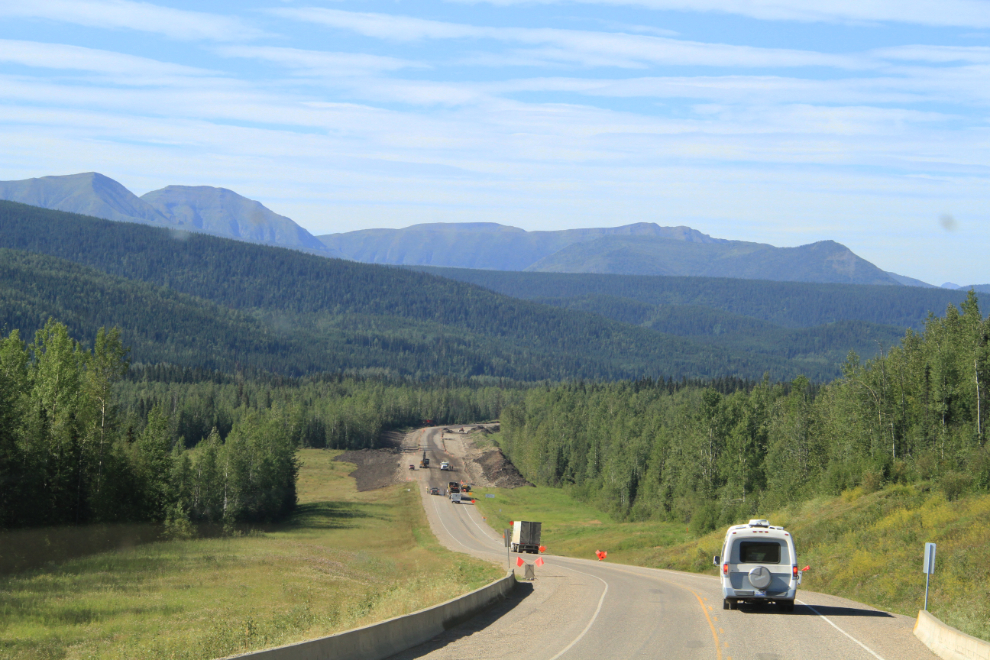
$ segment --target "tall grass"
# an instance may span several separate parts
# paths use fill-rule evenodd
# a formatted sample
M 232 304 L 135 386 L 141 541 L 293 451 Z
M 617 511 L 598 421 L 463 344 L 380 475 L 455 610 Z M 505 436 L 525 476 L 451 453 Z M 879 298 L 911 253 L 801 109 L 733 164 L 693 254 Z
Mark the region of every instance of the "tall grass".
M 887 610 L 914 617 L 924 604 L 925 575 L 921 572 L 924 542 L 937 543 L 937 560 L 929 597 L 929 610 L 944 622 L 977 637 L 990 640 L 990 496 L 975 496 L 949 501 L 943 492 L 923 483 L 910 486 L 897 485 L 869 493 L 857 488 L 837 497 L 819 498 L 760 515 L 776 525 L 785 525 L 793 535 L 801 566 L 810 565 L 801 588 L 841 596 Z M 720 553 L 725 528 L 694 539 L 685 525 L 665 522 L 619 523 L 569 496 L 564 489 L 538 487 L 511 490 L 479 489 L 477 493 L 495 492 L 495 499 L 478 499 L 478 505 L 494 529 L 500 531 L 514 519 L 543 521 L 543 542 L 552 553 L 591 559 L 596 548 L 609 551 L 608 561 L 697 572 L 712 572 L 712 556 Z
M 58 562 L 0 578 L 0 659 L 99 658 L 211 658 L 313 638 L 398 615 L 436 604 L 495 579 L 501 573 L 492 565 L 444 550 L 431 534 L 416 491 L 400 486 L 358 494 L 348 474 L 354 467 L 331 460 L 340 452 L 303 450 L 299 481 L 300 509 L 287 524 L 234 537 L 160 542 Z

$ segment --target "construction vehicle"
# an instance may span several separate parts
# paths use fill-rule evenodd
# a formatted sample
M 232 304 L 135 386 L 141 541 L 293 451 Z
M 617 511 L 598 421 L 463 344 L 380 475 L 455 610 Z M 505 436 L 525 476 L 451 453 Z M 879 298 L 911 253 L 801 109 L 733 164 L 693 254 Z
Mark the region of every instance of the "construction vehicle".
M 423 468 L 429 468 L 430 460 L 426 455 L 426 453 L 424 450 L 423 455 L 423 456 L 420 463 L 420 467 Z
M 460 487 L 460 483 L 456 481 L 449 481 L 448 484 L 448 493 L 461 493 Z
M 512 521 L 512 528 L 511 550 L 514 552 L 523 552 L 537 554 L 539 553 L 541 530 L 542 525 L 540 522 L 518 521 Z

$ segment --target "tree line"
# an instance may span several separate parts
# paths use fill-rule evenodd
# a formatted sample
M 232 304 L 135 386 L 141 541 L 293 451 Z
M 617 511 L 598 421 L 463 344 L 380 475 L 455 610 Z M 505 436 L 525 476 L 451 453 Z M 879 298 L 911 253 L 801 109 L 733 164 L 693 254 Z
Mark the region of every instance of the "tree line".
M 571 488 L 577 495 L 623 519 L 661 519 L 687 521 L 699 532 L 821 494 L 836 494 L 856 486 L 871 491 L 891 483 L 926 482 L 944 490 L 950 500 L 969 490 L 990 489 L 990 460 L 986 447 L 990 375 L 990 321 L 984 320 L 973 292 L 958 308 L 950 304 L 944 318 L 929 317 L 922 332 L 908 331 L 899 345 L 865 362 L 851 353 L 838 380 L 818 387 L 802 376 L 787 384 L 739 382 L 737 388 L 689 387 L 673 389 L 663 382 L 567 383 L 531 388 L 520 402 L 503 410 L 501 446 L 530 482 Z
M 128 369 L 127 353 L 117 329 L 98 331 L 91 351 L 72 338 L 66 326 L 50 319 L 28 345 L 15 329 L 0 341 L 0 528 L 99 522 L 186 522 L 193 520 L 229 523 L 278 519 L 295 507 L 295 446 L 278 416 L 246 416 L 231 426 L 223 446 L 215 441 L 205 453 L 209 460 L 192 462 L 182 442 L 175 441 L 172 417 L 164 405 L 151 406 L 135 421 L 121 410 L 117 388 Z
M 422 381 L 326 374 L 300 379 L 262 372 L 247 374 L 165 365 L 131 367 L 119 329 L 99 330 L 90 350 L 74 339 L 66 326 L 50 319 L 27 344 L 16 329 L 0 339 L 0 528 L 127 522 L 159 523 L 180 531 L 195 523 L 222 525 L 274 521 L 286 517 L 296 506 L 297 448 L 377 448 L 385 431 L 430 420 L 439 424 L 497 418 L 503 406 L 521 396 L 519 388 L 444 380 Z

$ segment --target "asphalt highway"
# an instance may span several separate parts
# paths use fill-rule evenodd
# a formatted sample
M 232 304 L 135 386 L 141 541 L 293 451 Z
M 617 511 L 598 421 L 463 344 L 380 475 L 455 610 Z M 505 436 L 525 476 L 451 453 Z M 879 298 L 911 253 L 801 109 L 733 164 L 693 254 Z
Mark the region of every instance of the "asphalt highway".
M 908 660 L 937 658 L 912 635 L 914 619 L 884 612 L 841 598 L 800 590 L 794 613 L 778 613 L 774 607 L 724 610 L 716 573 L 704 575 L 635 567 L 545 554 L 545 565 L 536 569 L 536 581 L 521 584 L 512 598 L 429 642 L 397 656 L 393 660 L 418 658 L 449 659 L 519 658 L 529 660 L 594 660 L 648 658 L 739 660 L 807 659 L 812 660 Z M 500 533 L 492 530 L 472 504 L 453 504 L 446 497 L 429 495 L 429 487 L 444 488 L 463 473 L 463 464 L 451 442 L 452 453 L 446 453 L 440 428 L 418 430 L 420 448 L 431 458 L 431 469 L 410 471 L 409 479 L 419 487 L 430 525 L 440 542 L 452 550 L 515 567 L 517 555 L 530 564 L 537 558 L 532 554 L 507 555 Z M 441 460 L 451 461 L 453 472 L 438 470 Z

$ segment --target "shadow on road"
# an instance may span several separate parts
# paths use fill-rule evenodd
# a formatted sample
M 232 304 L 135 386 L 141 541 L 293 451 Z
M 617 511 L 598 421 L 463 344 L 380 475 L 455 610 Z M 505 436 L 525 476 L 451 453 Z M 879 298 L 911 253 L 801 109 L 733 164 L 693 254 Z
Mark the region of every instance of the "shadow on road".
M 431 640 L 401 653 L 391 656 L 386 660 L 411 660 L 426 656 L 462 639 L 481 631 L 495 623 L 501 618 L 509 613 L 531 594 L 534 588 L 531 583 L 518 582 L 509 597 L 463 623 L 448 630 Z
M 793 613 L 783 613 L 774 605 L 759 605 L 739 604 L 739 611 L 750 614 L 777 614 L 787 616 L 816 616 L 820 615 L 828 617 L 867 617 L 892 618 L 891 614 L 881 611 L 848 607 L 814 605 L 814 611 L 808 606 L 796 604 Z
M 810 607 L 801 605 L 796 605 L 793 615 L 819 615 L 830 617 L 867 617 L 894 618 L 888 612 L 866 609 L 820 605 L 814 605 L 814 612 Z

